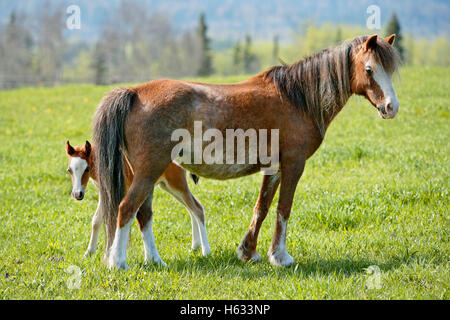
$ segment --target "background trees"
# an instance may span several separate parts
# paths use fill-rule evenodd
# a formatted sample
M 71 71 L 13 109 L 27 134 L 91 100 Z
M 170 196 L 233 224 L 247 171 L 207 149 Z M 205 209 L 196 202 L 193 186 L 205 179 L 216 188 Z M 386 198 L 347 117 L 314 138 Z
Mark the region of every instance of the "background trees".
M 32 68 L 33 58 L 31 50 L 33 43 L 31 36 L 26 27 L 22 24 L 20 22 L 23 16 L 19 16 L 13 12 L 10 16 L 7 24 L 0 29 L 0 79 L 3 88 L 12 88 L 27 82 L 32 73 Z
M 399 21 L 396 13 L 394 12 L 391 18 L 388 22 L 385 29 L 385 36 L 388 36 L 392 34 L 396 34 L 395 42 L 394 45 L 397 49 L 399 52 L 403 60 L 404 58 L 403 36 L 401 29 Z
M 198 76 L 208 76 L 213 73 L 212 58 L 210 50 L 210 39 L 208 38 L 207 31 L 208 28 L 206 24 L 205 17 L 204 13 L 201 13 L 199 19 L 199 24 L 197 28 L 197 34 L 198 39 L 197 39 L 199 50 L 199 67 L 197 73 Z
M 283 61 L 290 63 L 308 55 L 358 35 L 376 33 L 385 36 L 393 33 L 397 35 L 395 44 L 407 65 L 427 65 L 450 66 L 450 42 L 447 33 L 434 37 L 420 38 L 404 32 L 397 14 L 393 14 L 382 30 L 368 30 L 360 26 L 328 23 L 317 24 L 307 20 L 301 21 L 294 32 L 268 35 L 264 38 L 254 38 L 259 34 L 258 30 L 234 32 L 234 39 L 220 40 L 212 38 L 205 13 L 199 14 L 196 22 L 180 31 L 175 25 L 173 17 L 149 9 L 142 0 L 117 0 L 118 6 L 108 11 L 98 31 L 92 39 L 76 38 L 65 26 L 66 13 L 64 7 L 56 2 L 47 0 L 38 11 L 25 14 L 13 10 L 0 27 L 0 90 L 26 85 L 51 85 L 74 82 L 85 82 L 103 84 L 122 82 L 142 82 L 161 77 L 182 78 L 196 76 L 254 74 Z M 257 17 L 252 16 L 252 21 L 257 21 Z

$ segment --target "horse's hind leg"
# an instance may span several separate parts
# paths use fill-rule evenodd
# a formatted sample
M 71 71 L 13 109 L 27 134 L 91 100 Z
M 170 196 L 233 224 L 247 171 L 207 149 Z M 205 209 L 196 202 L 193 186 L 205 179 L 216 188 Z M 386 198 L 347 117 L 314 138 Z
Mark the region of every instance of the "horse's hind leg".
M 201 246 L 203 255 L 205 256 L 211 253 L 207 236 L 205 224 L 205 219 L 203 207 L 190 191 L 186 178 L 186 173 L 184 169 L 175 164 L 171 163 L 168 168 L 164 173 L 160 180 L 161 182 L 161 188 L 169 193 L 182 204 L 185 206 L 189 213 L 191 218 L 192 234 L 192 250 L 195 250 Z
M 141 176 L 137 173 L 136 173 L 132 184 L 126 195 L 119 205 L 117 224 L 116 231 L 113 244 L 112 245 L 109 256 L 109 267 L 116 267 L 119 269 L 127 269 L 126 258 L 126 253 L 130 229 L 133 220 L 136 216 L 139 209 L 146 199 L 148 198 L 152 199 L 154 186 L 157 179 L 151 176 L 147 177 Z
M 84 255 L 85 257 L 94 254 L 96 250 L 96 248 L 98 241 L 100 229 L 101 226 L 103 221 L 103 213 L 101 209 L 101 200 L 99 199 L 98 205 L 95 213 L 92 219 L 92 228 L 90 240 L 87 250 Z
M 261 258 L 256 249 L 258 236 L 261 225 L 267 214 L 280 182 L 280 173 L 278 172 L 273 175 L 264 175 L 263 180 L 258 199 L 254 208 L 253 216 L 248 230 L 237 250 L 238 258 L 245 262 L 250 260 L 257 263 Z
M 152 195 L 150 195 L 141 206 L 137 214 L 137 218 L 142 235 L 144 244 L 145 256 L 145 262 L 152 262 L 166 267 L 167 266 L 162 260 L 157 250 L 152 228 L 153 223 L 152 200 Z

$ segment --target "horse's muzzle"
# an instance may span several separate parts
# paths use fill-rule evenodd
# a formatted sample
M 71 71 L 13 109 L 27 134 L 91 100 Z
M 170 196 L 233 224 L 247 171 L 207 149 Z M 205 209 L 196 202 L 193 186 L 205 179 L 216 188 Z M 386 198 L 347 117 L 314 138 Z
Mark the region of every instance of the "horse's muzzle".
M 386 115 L 387 114 L 386 109 L 384 104 L 380 106 L 377 106 L 378 111 L 383 115 Z
M 84 196 L 84 192 L 82 191 L 73 191 L 72 193 L 72 197 L 77 200 L 83 200 Z
M 391 119 L 395 117 L 398 111 L 398 108 L 393 108 L 392 104 L 390 103 L 386 103 L 388 104 L 383 104 L 376 107 L 381 118 L 386 119 Z

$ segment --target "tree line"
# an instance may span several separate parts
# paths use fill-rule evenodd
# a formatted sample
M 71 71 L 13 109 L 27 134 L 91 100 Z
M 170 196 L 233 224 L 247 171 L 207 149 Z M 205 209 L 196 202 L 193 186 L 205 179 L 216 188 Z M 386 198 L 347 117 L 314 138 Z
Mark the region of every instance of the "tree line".
M 272 40 L 256 41 L 249 34 L 221 49 L 212 50 L 212 40 L 209 36 L 206 16 L 200 13 L 196 27 L 179 34 L 167 16 L 157 13 L 151 14 L 137 2 L 122 2 L 105 24 L 95 43 L 69 39 L 65 35 L 65 12 L 62 6 L 53 7 L 47 2 L 41 12 L 33 16 L 12 12 L 7 23 L 0 27 L 0 89 L 7 89 L 27 85 L 53 85 L 72 82 L 82 82 L 100 84 L 106 84 L 122 82 L 141 82 L 160 77 L 178 78 L 219 75 L 253 74 L 283 61 L 290 63 L 319 50 L 355 36 L 375 32 L 352 26 L 338 26 L 329 24 L 317 25 L 305 22 L 301 24 L 291 43 L 280 43 L 278 35 L 273 35 Z M 395 13 L 381 32 L 382 37 L 396 32 L 396 45 L 406 64 L 417 65 L 433 65 L 450 66 L 449 56 L 450 44 L 447 38 L 427 39 L 416 39 L 409 35 L 404 35 Z
M 128 2 L 122 1 L 119 7 L 105 25 L 96 42 L 91 44 L 81 41 L 68 41 L 64 36 L 65 26 L 64 22 L 65 14 L 62 6 L 52 7 L 47 3 L 40 14 L 33 16 L 12 12 L 7 23 L 0 27 L 0 88 L 12 88 L 24 85 L 51 85 L 69 82 L 92 82 L 98 84 L 104 84 L 120 82 L 145 81 L 157 77 L 173 77 L 208 76 L 214 73 L 210 40 L 207 33 L 208 29 L 205 14 L 200 14 L 197 28 L 179 35 L 167 17 L 160 14 L 150 14 L 137 2 Z

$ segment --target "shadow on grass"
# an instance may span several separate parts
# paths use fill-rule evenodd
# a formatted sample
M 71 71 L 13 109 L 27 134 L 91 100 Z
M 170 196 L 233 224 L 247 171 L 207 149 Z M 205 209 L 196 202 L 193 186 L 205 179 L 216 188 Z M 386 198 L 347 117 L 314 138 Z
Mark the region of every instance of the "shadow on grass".
M 269 262 L 267 256 L 262 256 L 262 261 L 258 263 L 244 263 L 238 259 L 234 250 L 230 249 L 223 249 L 213 253 L 209 257 L 204 257 L 199 253 L 193 253 L 187 258 L 179 258 L 165 261 L 168 265 L 167 271 L 183 274 L 196 274 L 201 273 L 205 275 L 222 276 L 220 277 L 251 279 L 269 277 L 283 279 L 287 277 L 291 278 L 302 279 L 310 276 L 335 275 L 339 277 L 347 277 L 357 274 L 365 274 L 368 267 L 374 265 L 378 266 L 382 272 L 398 268 L 403 265 L 408 264 L 408 258 L 393 256 L 389 261 L 381 263 L 377 261 L 356 258 L 318 259 L 298 259 L 293 266 L 285 268 L 272 266 Z M 160 271 L 163 269 L 158 265 L 139 263 L 139 267 L 149 271 Z

